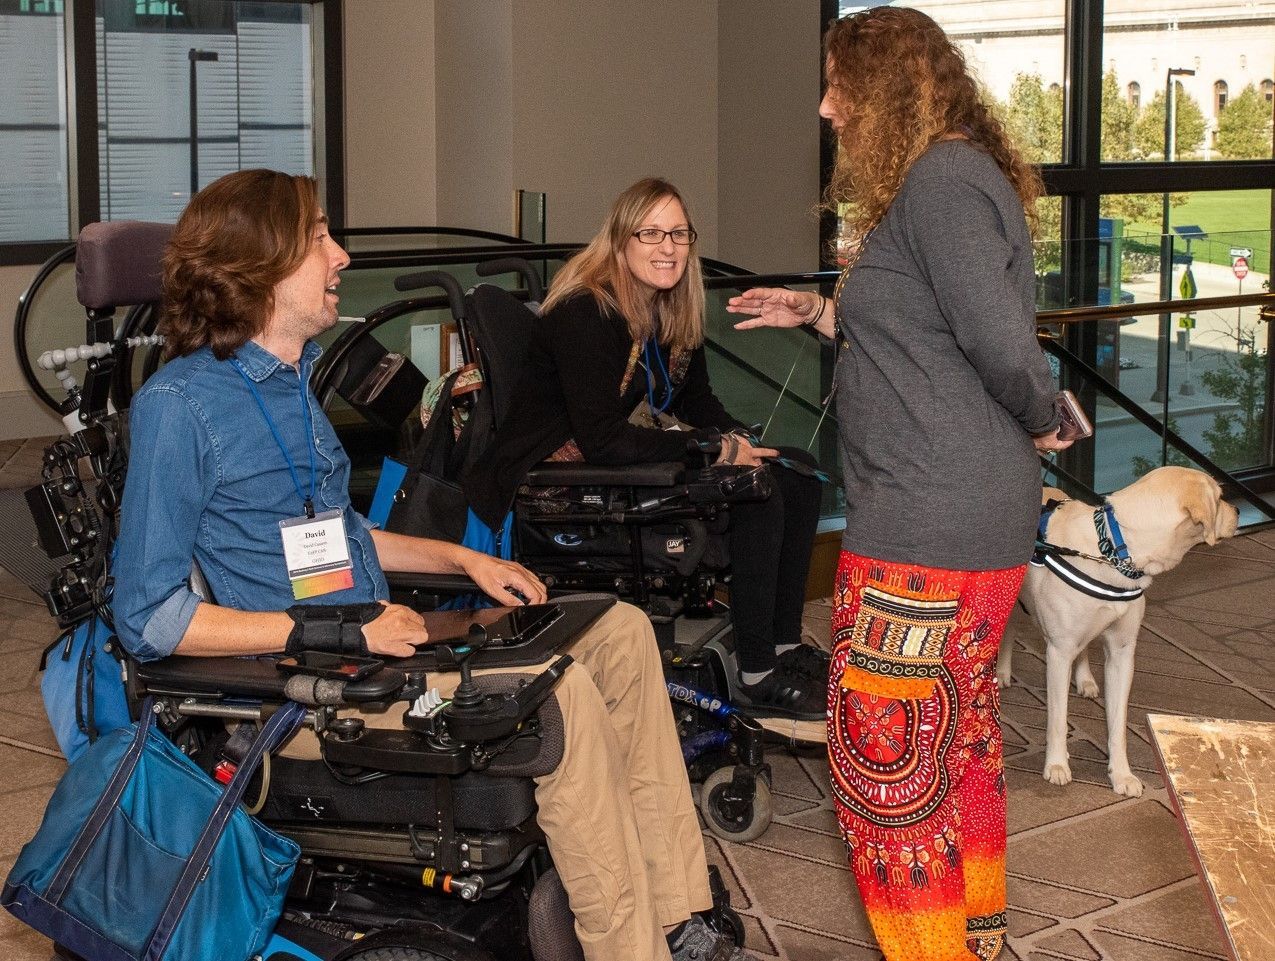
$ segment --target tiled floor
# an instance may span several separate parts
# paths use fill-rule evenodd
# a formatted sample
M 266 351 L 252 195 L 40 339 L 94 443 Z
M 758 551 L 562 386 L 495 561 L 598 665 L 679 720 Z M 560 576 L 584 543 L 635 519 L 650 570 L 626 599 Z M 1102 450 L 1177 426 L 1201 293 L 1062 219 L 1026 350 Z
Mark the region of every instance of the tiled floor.
M 1073 784 L 1058 788 L 1042 780 L 1044 721 L 1043 664 L 1040 639 L 1029 623 L 1015 619 L 1008 638 L 1016 644 L 1015 683 L 1003 696 L 1009 795 L 1010 943 L 1002 958 L 1024 961 L 1186 961 L 1226 957 L 1155 766 L 1144 723 L 1147 711 L 1275 721 L 1275 531 L 1266 531 L 1193 552 L 1179 569 L 1156 580 L 1139 645 L 1129 727 L 1131 762 L 1148 787 L 1141 799 L 1115 796 L 1106 780 L 1104 715 L 1099 704 L 1073 697 L 1070 708 Z M 708 837 L 710 857 L 722 867 L 748 926 L 749 946 L 762 957 L 809 961 L 875 961 L 879 957 L 857 900 L 836 827 L 821 753 L 794 755 L 777 748 L 772 754 L 776 815 L 772 828 L 753 844 L 733 845 Z M 0 872 L 6 874 L 22 844 L 34 833 L 44 805 L 64 767 L 43 717 L 36 666 L 40 650 L 57 633 L 40 600 L 8 574 L 0 571 L 0 649 L 8 666 L 0 691 Z M 0 913 L 0 960 L 47 961 L 51 954 L 48 942 Z M 0 488 L 28 485 L 39 468 L 39 444 L 0 443 Z M 807 608 L 810 635 L 827 643 L 829 607 L 817 602 Z

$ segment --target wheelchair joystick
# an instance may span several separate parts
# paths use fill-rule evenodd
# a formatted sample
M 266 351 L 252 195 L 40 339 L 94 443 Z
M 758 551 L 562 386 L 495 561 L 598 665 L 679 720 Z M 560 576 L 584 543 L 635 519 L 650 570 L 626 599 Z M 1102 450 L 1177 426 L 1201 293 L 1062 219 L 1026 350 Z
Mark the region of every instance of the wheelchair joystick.
M 451 705 L 454 713 L 459 712 L 465 714 L 482 711 L 485 706 L 486 698 L 473 680 L 470 659 L 472 655 L 485 646 L 489 639 L 486 629 L 481 625 L 475 624 L 470 627 L 468 644 L 454 649 L 453 654 L 456 659 L 462 679 L 453 694 Z
M 486 645 L 489 639 L 485 628 L 480 625 L 471 625 L 468 644 L 452 650 L 462 678 L 449 703 L 441 710 L 442 717 L 452 738 L 462 742 L 482 742 L 506 737 L 516 732 L 548 697 L 557 681 L 574 659 L 569 655 L 560 656 L 532 681 L 513 693 L 485 694 L 474 680 L 469 662 L 474 653 Z

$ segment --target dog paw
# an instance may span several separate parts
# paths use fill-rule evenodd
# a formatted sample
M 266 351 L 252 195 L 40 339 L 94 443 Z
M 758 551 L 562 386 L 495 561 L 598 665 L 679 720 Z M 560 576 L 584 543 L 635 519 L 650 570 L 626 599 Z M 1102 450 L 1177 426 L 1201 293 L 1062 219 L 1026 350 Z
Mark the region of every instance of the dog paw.
M 1096 681 L 1091 678 L 1077 681 L 1076 686 L 1076 693 L 1080 696 L 1087 699 L 1095 700 L 1099 700 L 1099 688 Z
M 1053 784 L 1058 785 L 1065 785 L 1071 782 L 1072 776 L 1069 765 L 1065 762 L 1060 763 L 1047 763 L 1044 769 L 1043 774 L 1044 779 Z
M 1110 779 L 1115 793 L 1134 798 L 1142 796 L 1144 788 L 1142 780 L 1130 773 L 1121 775 L 1110 774 Z
M 1012 687 L 1012 680 L 1009 672 L 1002 673 L 998 672 L 997 675 L 998 687 L 1003 690 Z

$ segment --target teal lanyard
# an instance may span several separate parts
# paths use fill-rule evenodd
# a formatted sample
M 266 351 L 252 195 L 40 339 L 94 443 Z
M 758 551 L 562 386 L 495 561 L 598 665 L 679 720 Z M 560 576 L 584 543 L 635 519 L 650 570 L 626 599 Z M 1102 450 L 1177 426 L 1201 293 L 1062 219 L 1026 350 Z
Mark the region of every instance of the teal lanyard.
M 663 414 L 670 407 L 673 397 L 673 387 L 669 373 L 660 354 L 658 344 L 653 334 L 644 344 L 643 349 L 645 363 L 647 386 L 648 405 L 653 417 Z M 665 386 L 662 404 L 657 407 L 655 400 L 655 388 L 651 355 L 653 349 L 656 362 L 655 366 L 662 374 Z
M 232 363 L 250 390 L 285 460 L 298 496 L 302 499 L 306 516 L 311 519 L 315 516 L 314 503 L 316 488 L 316 458 L 312 426 L 308 405 L 306 401 L 305 372 L 304 361 L 299 371 L 301 409 L 310 461 L 310 492 L 308 497 L 303 491 L 295 465 L 285 445 L 275 421 L 270 415 L 258 388 L 237 359 L 232 358 Z

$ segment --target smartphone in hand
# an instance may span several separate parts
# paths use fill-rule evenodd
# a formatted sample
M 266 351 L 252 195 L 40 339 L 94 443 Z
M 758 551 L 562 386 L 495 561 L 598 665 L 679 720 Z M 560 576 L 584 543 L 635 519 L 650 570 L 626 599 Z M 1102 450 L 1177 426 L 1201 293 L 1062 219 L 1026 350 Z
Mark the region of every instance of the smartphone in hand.
M 1074 394 L 1069 390 L 1062 390 L 1058 395 L 1057 404 L 1061 419 L 1058 431 L 1058 439 L 1065 441 L 1072 441 L 1092 436 L 1094 430 L 1092 425 Z

